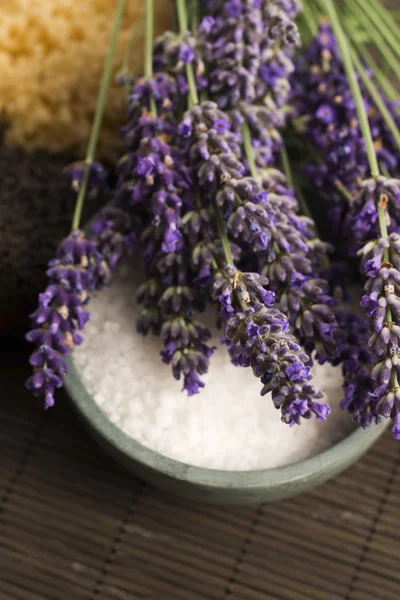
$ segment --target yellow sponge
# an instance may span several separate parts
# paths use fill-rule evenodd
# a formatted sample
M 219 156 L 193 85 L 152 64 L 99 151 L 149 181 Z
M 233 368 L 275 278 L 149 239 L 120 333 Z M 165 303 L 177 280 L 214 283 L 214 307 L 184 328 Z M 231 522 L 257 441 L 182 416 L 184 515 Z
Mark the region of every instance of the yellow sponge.
M 0 110 L 9 123 L 7 142 L 21 145 L 27 149 L 44 148 L 50 151 L 72 150 L 78 157 L 84 154 L 93 113 L 116 4 L 115 0 L 1 0 L 0 17 Z M 99 151 L 102 157 L 113 156 L 118 146 L 118 129 L 124 114 L 124 91 L 114 83 L 110 90 Z M 128 0 L 117 49 L 115 63 L 115 74 L 120 68 L 124 51 L 133 23 L 142 13 L 145 0 Z M 172 0 L 156 0 L 155 26 L 156 34 L 169 27 L 173 6 Z M 141 20 L 134 46 L 132 65 L 134 73 L 142 71 L 143 53 L 143 20 Z

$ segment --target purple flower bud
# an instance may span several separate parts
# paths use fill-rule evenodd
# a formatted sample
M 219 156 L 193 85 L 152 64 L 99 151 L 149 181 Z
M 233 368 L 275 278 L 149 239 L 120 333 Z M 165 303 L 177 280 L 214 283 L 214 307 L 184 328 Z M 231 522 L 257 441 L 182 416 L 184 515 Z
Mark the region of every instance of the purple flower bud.
M 180 60 L 181 60 L 186 64 L 193 62 L 195 57 L 195 53 L 192 47 L 188 45 L 181 45 L 178 55 Z

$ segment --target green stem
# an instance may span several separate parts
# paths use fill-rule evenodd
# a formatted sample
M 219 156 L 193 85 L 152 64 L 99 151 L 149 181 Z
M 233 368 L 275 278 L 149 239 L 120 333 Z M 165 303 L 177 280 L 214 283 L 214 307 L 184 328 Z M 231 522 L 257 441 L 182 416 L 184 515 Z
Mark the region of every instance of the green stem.
M 190 0 L 189 7 L 190 5 L 190 29 L 195 32 L 198 29 L 200 21 L 200 17 L 199 4 L 198 0 Z M 200 92 L 199 102 L 204 102 L 207 98 L 207 91 L 203 88 Z M 194 82 L 193 89 L 197 92 L 197 86 L 194 78 Z M 192 104 L 193 93 L 191 93 L 190 104 Z M 188 80 L 192 78 L 191 77 L 186 70 L 187 74 Z
M 145 29 L 145 43 L 144 66 L 144 74 L 146 78 L 151 78 L 153 75 L 153 40 L 154 18 L 154 9 L 153 0 L 146 0 L 145 10 L 146 14 Z M 155 100 L 151 96 L 150 103 L 151 114 L 156 115 L 157 111 Z
M 104 110 L 106 100 L 110 82 L 117 39 L 123 15 L 126 0 L 118 0 L 110 41 L 105 63 L 93 122 L 89 139 L 85 162 L 85 171 L 83 180 L 80 187 L 72 222 L 72 230 L 79 229 L 83 206 L 87 190 L 91 164 L 93 163 L 97 146 Z
M 186 64 L 186 73 L 189 89 L 189 105 L 193 106 L 199 103 L 199 101 L 195 77 L 193 70 L 193 66 L 190 64 Z
M 312 39 L 316 36 L 318 32 L 318 21 L 314 14 L 313 10 L 308 2 L 303 2 L 303 10 L 302 14 L 310 32 Z
M 300 186 L 296 184 L 295 187 L 296 198 L 298 199 L 299 205 L 302 213 L 307 217 L 313 220 L 313 216 L 311 211 L 305 198 L 305 196 Z M 316 226 L 314 221 L 314 229 L 318 234 Z
M 383 7 L 381 3 L 374 0 L 367 0 L 369 7 L 365 7 L 365 0 L 362 0 L 364 9 L 365 13 L 369 16 L 372 27 L 377 29 L 380 31 L 381 39 L 384 39 L 396 54 L 400 57 L 399 47 L 400 41 L 400 31 L 395 21 L 388 12 L 388 16 L 383 17 L 382 11 Z M 361 0 L 357 0 L 359 4 L 361 4 Z
M 153 35 L 153 15 L 154 9 L 153 4 L 153 0 L 146 0 L 146 13 L 145 36 L 145 48 L 144 67 L 144 71 L 145 77 L 150 78 L 153 74 L 152 57 Z
M 248 162 L 250 172 L 253 177 L 258 177 L 258 170 L 256 164 L 253 147 L 252 147 L 250 131 L 248 124 L 245 122 L 242 128 L 243 144 L 245 152 Z
M 359 40 L 353 39 L 353 43 L 360 57 L 371 70 L 376 80 L 383 92 L 390 101 L 395 101 L 398 96 L 398 92 L 388 79 L 375 60 L 373 56 L 364 43 L 360 42 Z M 348 34 L 350 37 L 351 32 L 347 25 L 345 25 Z
M 302 214 L 313 220 L 312 213 L 309 207 L 302 190 L 298 182 L 298 180 L 294 181 L 292 169 L 290 164 L 290 160 L 285 145 L 283 145 L 281 151 L 281 159 L 283 168 L 287 181 L 288 188 L 294 188 L 295 192 L 299 205 Z M 315 223 L 314 225 L 314 230 L 317 231 Z
M 319 0 L 320 4 L 328 14 L 335 37 L 342 56 L 343 64 L 344 68 L 355 103 L 362 133 L 366 147 L 367 154 L 373 179 L 379 177 L 379 167 L 376 155 L 372 136 L 364 104 L 362 95 L 354 68 L 350 49 L 347 40 L 340 23 L 334 4 L 332 0 Z
M 378 215 L 379 225 L 382 237 L 384 238 L 388 238 L 387 224 L 386 219 L 386 215 L 385 211 L 380 208 L 382 207 L 378 207 Z M 384 251 L 387 252 L 387 249 Z
M 186 72 L 187 80 L 189 88 L 189 108 L 199 103 L 199 101 L 195 77 L 192 64 L 190 63 L 186 65 Z M 185 33 L 188 29 L 188 22 L 186 2 L 185 0 L 177 0 L 177 9 L 178 17 L 179 29 L 181 33 Z
M 288 155 L 285 145 L 282 145 L 281 154 L 281 158 L 283 169 L 284 172 L 287 180 L 288 188 L 292 188 L 293 186 L 293 177 Z
M 132 55 L 133 48 L 133 44 L 135 40 L 140 26 L 143 20 L 145 15 L 145 11 L 142 12 L 133 25 L 131 31 L 124 53 L 124 55 L 120 72 L 125 78 L 125 85 L 129 92 L 130 91 L 127 85 L 126 80 L 131 74 L 130 67 L 130 59 Z
M 177 0 L 177 5 L 178 23 L 181 34 L 182 33 L 186 32 L 188 29 L 188 21 L 187 12 L 186 1 L 184 0 Z
M 198 7 L 199 9 L 199 4 L 198 0 L 190 0 L 190 10 L 191 26 L 191 30 L 195 32 L 198 28 L 200 19 L 199 16 L 199 12 Z
M 374 22 L 371 23 L 369 17 L 365 11 L 365 0 L 355 0 L 360 6 L 359 10 L 354 4 L 354 0 L 351 0 L 347 5 L 353 14 L 354 16 L 363 27 L 375 45 L 386 62 L 393 72 L 393 73 L 397 75 L 398 69 L 398 59 L 394 54 L 376 27 Z
M 360 60 L 356 52 L 352 49 L 351 55 L 355 66 L 366 89 L 370 95 L 374 103 L 385 122 L 395 141 L 400 150 L 400 132 L 394 119 L 381 96 L 379 91 L 366 73 Z
M 349 203 L 350 204 L 352 203 L 354 199 L 350 192 L 348 190 L 339 179 L 335 181 L 335 186 L 337 189 L 342 195 Z
M 215 204 L 215 209 L 217 226 L 219 235 L 220 236 L 226 260 L 228 264 L 234 264 L 230 245 L 226 233 L 221 213 L 219 207 Z

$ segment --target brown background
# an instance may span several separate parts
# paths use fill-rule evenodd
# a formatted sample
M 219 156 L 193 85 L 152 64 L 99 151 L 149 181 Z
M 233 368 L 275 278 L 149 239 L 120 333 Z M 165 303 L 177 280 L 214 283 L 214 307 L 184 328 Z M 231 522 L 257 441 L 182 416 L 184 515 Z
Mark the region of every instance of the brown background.
M 23 388 L 22 382 L 28 372 L 23 355 L 7 353 L 7 361 L 0 369 L 0 600 L 235 600 L 398 600 L 400 589 L 400 526 L 399 493 L 400 445 L 387 434 L 362 461 L 341 476 L 310 493 L 289 501 L 255 507 L 213 507 L 182 501 L 152 489 L 117 466 L 92 442 L 63 398 L 45 417 L 37 403 Z

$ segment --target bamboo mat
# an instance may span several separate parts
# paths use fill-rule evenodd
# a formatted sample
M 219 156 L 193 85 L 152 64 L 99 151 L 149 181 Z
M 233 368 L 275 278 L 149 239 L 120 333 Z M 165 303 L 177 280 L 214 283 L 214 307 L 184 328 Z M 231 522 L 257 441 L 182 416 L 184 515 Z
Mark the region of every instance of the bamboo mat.
M 256 507 L 212 507 L 179 500 L 155 490 L 127 473 L 108 458 L 87 435 L 66 402 L 62 401 L 44 417 L 36 402 L 22 387 L 27 370 L 19 355 L 0 366 L 0 600 L 359 600 L 398 600 L 400 593 L 400 526 L 399 493 L 400 445 L 386 435 L 361 462 L 331 482 L 293 500 Z

